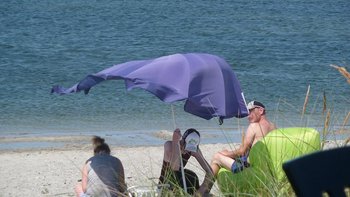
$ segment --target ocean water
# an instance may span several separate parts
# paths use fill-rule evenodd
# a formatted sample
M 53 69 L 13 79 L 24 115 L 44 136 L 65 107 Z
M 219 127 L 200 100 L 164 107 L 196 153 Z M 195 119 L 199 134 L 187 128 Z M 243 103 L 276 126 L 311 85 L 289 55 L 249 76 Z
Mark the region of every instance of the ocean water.
M 329 64 L 335 64 L 346 67 L 349 72 L 350 46 L 350 1 L 344 0 L 328 1 L 324 0 L 250 1 L 152 1 L 148 0 L 136 1 L 88 1 L 78 0 L 46 1 L 42 0 L 12 1 L 4 0 L 0 4 L 0 136 L 15 135 L 40 135 L 123 132 L 131 134 L 135 132 L 147 133 L 162 130 L 171 130 L 175 127 L 185 128 L 194 127 L 207 132 L 215 132 L 225 130 L 240 132 L 247 124 L 246 119 L 229 119 L 220 127 L 215 119 L 207 121 L 183 112 L 183 103 L 165 104 L 152 95 L 142 90 L 125 91 L 123 81 L 108 81 L 93 88 L 87 96 L 82 93 L 63 96 L 51 95 L 50 90 L 52 86 L 57 84 L 69 87 L 87 75 L 126 61 L 148 59 L 176 53 L 203 52 L 220 56 L 230 63 L 239 80 L 247 101 L 255 99 L 261 101 L 267 106 L 269 118 L 280 127 L 295 126 L 309 126 L 321 128 L 324 122 L 323 105 L 323 95 L 326 94 L 327 108 L 332 113 L 330 125 L 335 130 L 343 127 L 345 118 L 350 109 L 350 84 Z M 305 114 L 301 116 L 306 93 L 310 84 L 310 94 Z

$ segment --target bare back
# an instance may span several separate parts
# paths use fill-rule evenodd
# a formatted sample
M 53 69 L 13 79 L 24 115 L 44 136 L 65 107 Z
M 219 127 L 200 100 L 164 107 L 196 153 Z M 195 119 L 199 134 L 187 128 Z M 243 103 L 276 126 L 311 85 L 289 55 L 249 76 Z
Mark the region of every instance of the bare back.
M 275 125 L 267 120 L 265 119 L 263 119 L 257 123 L 251 123 L 248 128 L 248 132 L 252 132 L 253 138 L 249 140 L 253 141 L 252 142 L 251 145 L 253 146 L 256 142 L 260 140 L 265 136 L 271 131 L 275 129 L 276 129 Z
M 245 137 L 244 140 L 241 152 L 246 153 L 254 144 L 260 140 L 265 136 L 271 131 L 275 129 L 276 129 L 275 125 L 269 121 L 264 117 L 261 117 L 259 121 L 253 122 L 251 122 L 247 129 L 247 132 Z

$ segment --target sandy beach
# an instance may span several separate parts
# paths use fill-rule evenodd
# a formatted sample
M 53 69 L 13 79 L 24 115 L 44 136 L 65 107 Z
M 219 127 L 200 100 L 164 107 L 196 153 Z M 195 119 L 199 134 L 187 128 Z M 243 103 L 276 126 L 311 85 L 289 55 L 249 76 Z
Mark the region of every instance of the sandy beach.
M 66 142 L 71 141 L 63 147 L 56 148 L 8 150 L 0 152 L 0 158 L 1 162 L 0 169 L 0 196 L 70 196 L 74 196 L 74 186 L 81 177 L 81 168 L 86 160 L 92 156 L 91 144 L 88 144 L 90 136 L 86 136 L 79 139 L 76 137 L 57 137 L 45 138 L 45 140 L 53 142 L 55 141 Z M 163 155 L 163 146 L 157 146 L 121 147 L 111 146 L 112 154 L 121 159 L 124 165 L 126 180 L 128 187 L 135 186 L 152 186 L 158 181 Z M 202 144 L 200 147 L 206 159 L 209 161 L 214 153 L 225 148 L 229 148 L 230 144 Z M 192 157 L 186 167 L 195 171 L 198 175 L 201 182 L 203 179 L 204 173 L 195 159 Z M 0 139 L 0 143 L 7 143 L 12 140 L 6 139 Z M 73 141 L 83 140 L 88 142 L 79 144 Z M 22 141 L 25 139 L 16 138 L 11 141 Z M 218 192 L 216 186 L 212 191 L 214 194 Z M 36 138 L 30 140 L 35 140 L 39 141 L 44 139 Z
M 75 196 L 74 191 L 74 187 L 79 179 L 81 179 L 81 169 L 86 160 L 92 156 L 92 146 L 90 142 L 92 136 L 86 135 L 78 136 L 25 137 L 21 136 L 0 138 L 0 145 L 5 145 L 8 147 L 20 143 L 46 143 L 54 145 L 56 143 L 60 144 L 61 146 L 23 148 L 19 149 L 14 148 L 10 149 L 0 149 L 0 197 L 24 196 Z M 123 146 L 111 145 L 111 154 L 121 159 L 125 169 L 126 182 L 128 187 L 137 186 L 143 186 L 150 187 L 157 183 L 162 163 L 163 153 L 163 145 L 151 146 L 133 146 L 129 147 Z M 224 149 L 235 149 L 240 144 L 228 143 L 219 143 L 217 144 L 201 144 L 200 146 L 205 158 L 209 163 L 214 153 Z M 201 183 L 204 177 L 204 173 L 195 159 L 192 157 L 186 167 L 196 172 Z M 158 132 L 157 137 L 164 142 L 171 137 L 171 132 Z M 336 147 L 343 142 L 326 141 L 325 148 Z M 212 189 L 211 193 L 216 196 L 220 194 L 216 184 Z M 101 136 L 105 138 L 107 143 L 112 142 L 112 136 Z

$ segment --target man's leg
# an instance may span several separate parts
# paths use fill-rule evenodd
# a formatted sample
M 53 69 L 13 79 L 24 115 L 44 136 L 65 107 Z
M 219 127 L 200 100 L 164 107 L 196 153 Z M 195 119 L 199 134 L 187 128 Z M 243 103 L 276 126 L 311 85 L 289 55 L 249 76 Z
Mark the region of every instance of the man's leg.
M 233 159 L 222 154 L 218 152 L 219 153 L 214 154 L 210 165 L 212 169 L 213 175 L 214 176 L 209 177 L 205 177 L 205 184 L 207 187 L 207 191 L 210 191 L 213 186 L 215 182 L 216 177 L 221 167 L 225 167 L 226 169 L 231 170 L 231 167 L 234 162 L 234 160 Z
M 235 160 L 222 154 L 218 152 L 218 153 L 215 154 L 212 159 L 211 166 L 214 176 L 216 177 L 221 167 L 223 167 L 229 170 L 231 170 L 231 167 Z

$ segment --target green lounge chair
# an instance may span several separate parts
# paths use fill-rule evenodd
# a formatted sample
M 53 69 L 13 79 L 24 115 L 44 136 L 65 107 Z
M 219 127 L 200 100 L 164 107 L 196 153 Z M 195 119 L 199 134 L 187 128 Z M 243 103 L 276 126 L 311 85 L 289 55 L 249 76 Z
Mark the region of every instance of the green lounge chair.
M 254 145 L 250 151 L 249 157 L 250 167 L 246 168 L 242 171 L 234 174 L 230 171 L 222 168 L 217 175 L 217 179 L 220 191 L 225 195 L 239 196 L 250 195 L 266 195 L 275 193 L 277 195 L 287 190 L 291 188 L 282 168 L 283 162 L 320 149 L 320 139 L 319 132 L 312 128 L 294 127 L 296 128 L 282 128 L 272 131 L 261 140 Z

